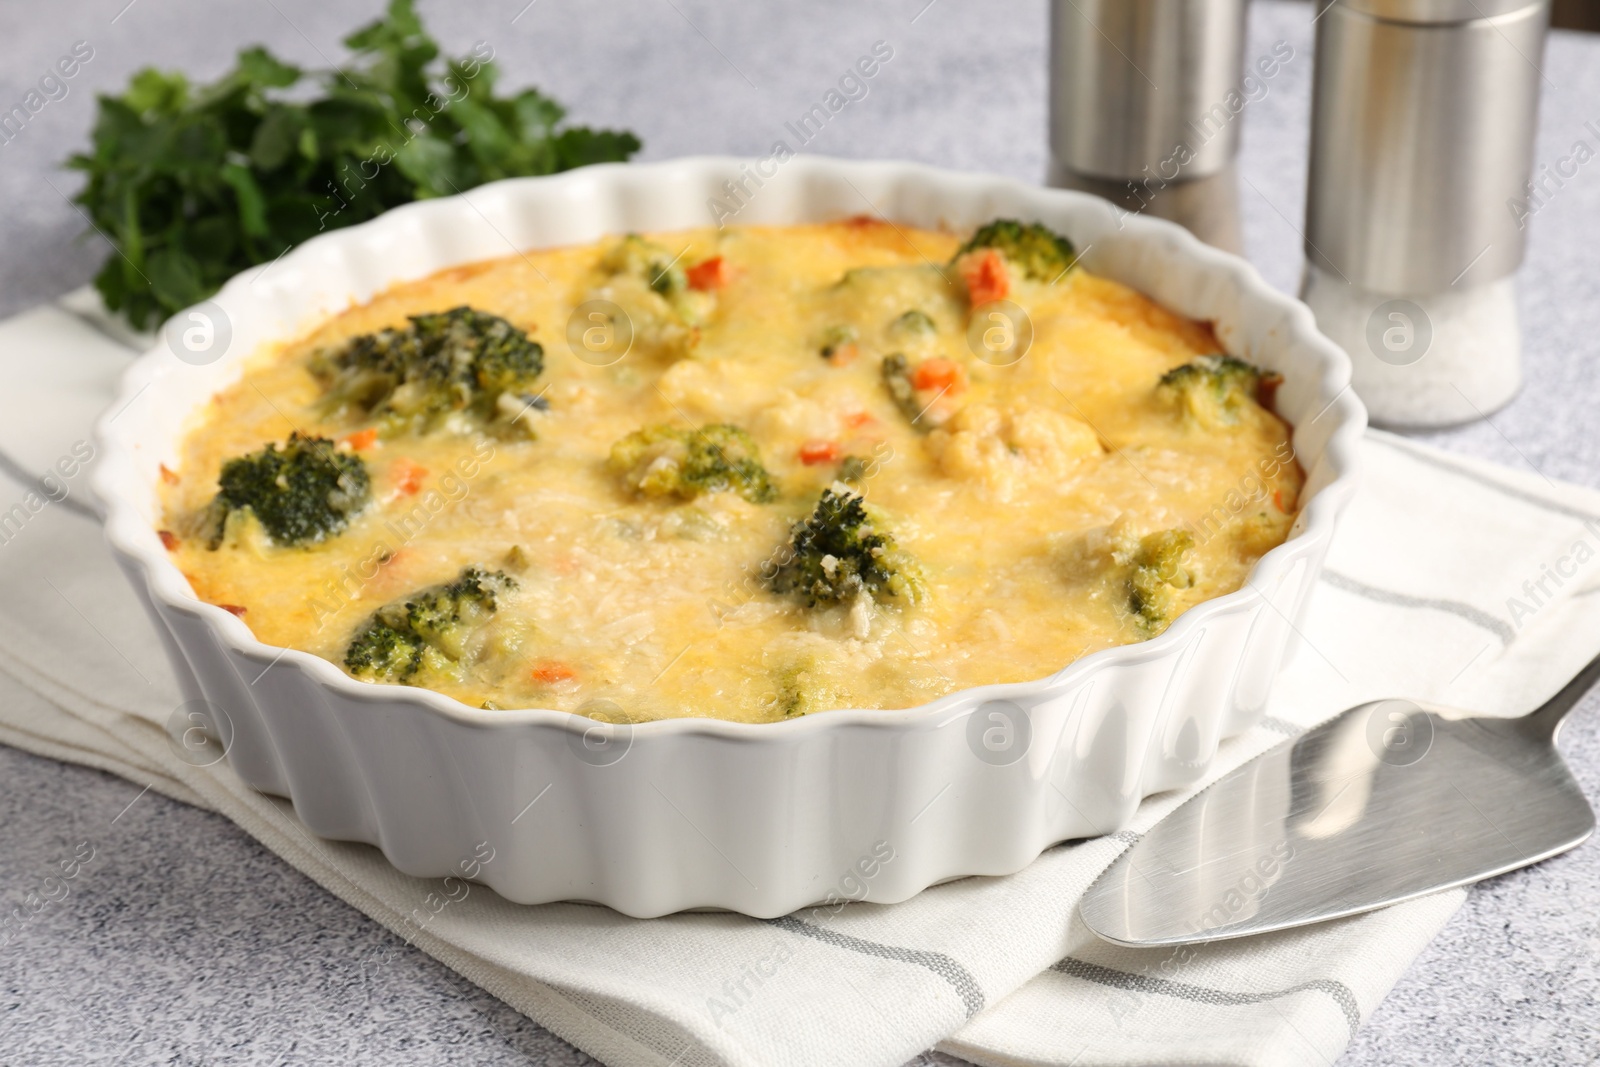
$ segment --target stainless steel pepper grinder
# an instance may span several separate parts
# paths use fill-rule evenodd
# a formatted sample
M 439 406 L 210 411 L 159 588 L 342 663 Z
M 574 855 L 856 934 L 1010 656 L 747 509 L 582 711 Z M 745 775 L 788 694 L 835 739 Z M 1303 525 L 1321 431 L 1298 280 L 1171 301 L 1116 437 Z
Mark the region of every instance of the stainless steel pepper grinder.
M 1348 350 L 1354 365 L 1353 385 L 1376 423 L 1399 427 L 1443 426 L 1481 418 L 1510 400 L 1520 386 L 1520 352 L 1514 274 L 1523 259 L 1529 179 L 1550 0 L 1319 0 L 1303 297 L 1316 314 L 1322 330 Z
M 1131 212 L 1143 211 L 1179 222 L 1208 242 L 1234 252 L 1241 248 L 1235 166 L 1246 90 L 1241 86 L 1245 0 L 1053 0 L 1051 7 L 1050 134 L 1052 157 L 1049 184 L 1095 193 Z

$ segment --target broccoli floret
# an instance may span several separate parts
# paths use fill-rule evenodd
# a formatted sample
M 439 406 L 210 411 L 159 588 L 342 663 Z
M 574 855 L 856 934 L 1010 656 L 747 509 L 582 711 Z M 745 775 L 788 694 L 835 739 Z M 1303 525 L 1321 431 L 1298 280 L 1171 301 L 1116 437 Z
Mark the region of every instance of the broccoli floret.
M 620 476 L 630 488 L 646 496 L 675 496 L 689 501 L 706 492 L 733 491 L 752 503 L 766 503 L 777 497 L 776 487 L 760 458 L 758 448 L 746 432 L 734 425 L 716 424 L 694 429 L 683 429 L 662 425 L 638 430 L 614 444 L 607 463 L 611 470 Z
M 789 662 L 773 673 L 774 690 L 771 695 L 771 709 L 785 718 L 792 718 L 840 707 L 842 696 L 837 687 L 830 682 L 826 666 L 815 654 L 802 654 L 792 657 Z
M 676 360 L 690 355 L 699 343 L 702 327 L 716 305 L 712 294 L 691 289 L 679 255 L 631 233 L 612 244 L 599 258 L 596 283 L 588 290 L 584 300 L 598 300 L 614 305 L 631 337 L 628 349 Z M 611 313 L 614 324 L 618 318 L 615 311 Z
M 469 566 L 453 581 L 421 591 L 405 602 L 405 624 L 410 631 L 452 660 L 459 660 L 465 652 L 465 643 L 498 609 L 499 595 L 516 587 L 516 581 L 502 571 L 488 572 L 477 566 Z
M 965 387 L 965 372 L 958 367 L 956 380 L 938 387 L 929 385 L 919 389 L 917 382 L 917 374 L 905 353 L 897 352 L 884 357 L 880 366 L 880 378 L 888 395 L 907 420 L 913 430 L 919 433 L 926 433 L 945 424 L 955 411 L 949 404 L 941 402 L 946 394 L 959 391 Z M 927 360 L 917 366 L 927 366 Z
M 902 313 L 890 321 L 883 333 L 896 348 L 911 359 L 921 360 L 940 355 L 939 330 L 934 318 L 920 309 L 912 309 Z
M 929 263 L 901 264 L 855 268 L 844 273 L 837 282 L 818 293 L 818 308 L 835 331 L 823 337 L 822 354 L 837 364 L 860 354 L 876 360 L 889 351 L 901 351 L 917 361 L 938 354 L 940 345 L 938 323 L 957 320 L 964 312 L 965 300 L 955 273 Z
M 450 677 L 468 656 L 470 643 L 499 609 L 500 596 L 518 586 L 515 580 L 501 571 L 489 572 L 477 566 L 468 566 L 454 580 L 417 591 L 405 599 L 382 606 L 358 629 L 347 648 L 345 666 L 354 676 L 409 685 L 420 674 Z
M 543 368 L 543 347 L 503 318 L 463 306 L 442 312 L 411 316 L 407 327 L 356 336 L 334 350 L 317 353 L 309 368 L 325 390 L 323 406 L 328 415 L 377 419 L 385 433 L 425 433 L 447 425 L 459 430 L 512 425 L 537 404 L 531 391 Z
M 838 479 L 843 482 L 850 483 L 857 483 L 865 479 L 868 475 L 870 468 L 868 461 L 860 456 L 849 455 L 844 457 L 839 466 L 838 473 Z
M 1012 219 L 996 219 L 978 229 L 953 257 L 952 264 L 964 254 L 980 248 L 994 248 L 1004 256 L 1008 263 L 1030 279 L 1051 283 L 1066 273 L 1076 262 L 1075 249 L 1070 241 L 1039 223 L 1025 223 Z
M 1098 601 L 1103 594 L 1119 619 L 1130 619 L 1146 640 L 1164 631 L 1176 614 L 1178 593 L 1193 586 L 1195 578 L 1184 559 L 1195 544 L 1192 532 L 1181 527 L 1140 535 L 1126 515 L 1109 526 L 1088 530 L 1065 545 L 1061 561 L 1067 580 L 1090 587 Z
M 612 274 L 629 274 L 642 279 L 652 291 L 667 299 L 688 290 L 687 274 L 678 261 L 680 257 L 674 257 L 666 249 L 635 234 L 629 234 L 606 252 L 601 261 L 602 268 Z
M 1140 629 L 1148 636 L 1152 637 L 1166 630 L 1173 617 L 1177 590 L 1193 586 L 1193 576 L 1184 566 L 1184 556 L 1193 548 L 1194 538 L 1187 530 L 1171 529 L 1149 534 L 1140 539 L 1138 548 L 1131 561 L 1132 569 L 1127 580 L 1128 606 Z
M 259 451 L 227 461 L 220 471 L 217 494 L 210 507 L 207 520 L 211 530 L 209 547 L 214 550 L 222 544 L 230 516 L 252 514 L 275 544 L 286 546 L 312 544 L 340 532 L 371 499 L 370 479 L 363 460 L 352 452 L 338 450 L 332 440 L 293 433 L 281 450 L 274 442 Z
M 772 570 L 767 584 L 775 593 L 801 595 L 810 607 L 853 601 L 862 590 L 878 601 L 892 597 L 914 602 L 923 596 L 923 583 L 918 563 L 896 544 L 877 513 L 859 495 L 842 487 L 825 489 L 811 515 L 793 526 L 788 551 Z
M 344 661 L 347 669 L 353 675 L 389 682 L 406 683 L 421 671 L 427 658 L 428 646 L 419 636 L 405 629 L 391 625 L 374 616 L 366 622 L 349 643 Z
M 880 372 L 882 381 L 890 397 L 902 413 L 911 423 L 914 428 L 924 432 L 931 428 L 920 419 L 923 405 L 918 402 L 908 359 L 903 353 L 893 353 L 882 360 Z
M 891 322 L 889 332 L 892 337 L 907 339 L 919 338 L 937 334 L 937 325 L 929 315 L 920 309 L 913 309 L 905 312 Z
M 1281 381 L 1281 377 L 1234 357 L 1225 355 L 1207 355 L 1171 370 L 1162 376 L 1156 388 L 1158 399 L 1185 415 L 1208 427 L 1237 424 L 1242 409 L 1249 403 L 1262 403 Z

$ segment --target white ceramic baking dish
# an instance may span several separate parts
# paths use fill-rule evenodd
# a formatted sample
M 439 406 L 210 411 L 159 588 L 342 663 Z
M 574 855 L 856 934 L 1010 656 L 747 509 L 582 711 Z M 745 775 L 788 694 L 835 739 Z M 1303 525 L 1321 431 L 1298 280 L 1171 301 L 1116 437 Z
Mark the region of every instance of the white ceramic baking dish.
M 514 902 L 590 900 L 638 917 L 712 906 L 770 918 L 834 896 L 896 902 L 953 876 L 1016 872 L 1054 842 L 1117 830 L 1144 796 L 1197 780 L 1221 739 L 1257 721 L 1352 487 L 1364 411 L 1348 389 L 1349 363 L 1300 303 L 1269 288 L 1246 262 L 1203 245 L 1174 224 L 1120 214 L 1099 198 L 916 165 L 798 158 L 779 164 L 716 159 L 592 167 L 558 176 L 498 182 L 456 197 L 418 203 L 308 242 L 274 264 L 234 278 L 214 300 L 231 325 L 231 343 L 216 361 L 194 366 L 163 344 L 132 365 L 97 431 L 103 458 L 94 477 L 113 551 L 159 626 L 188 698 L 209 700 L 232 724 L 228 762 L 253 787 L 290 798 L 307 827 L 324 837 L 374 843 L 402 872 L 444 877 L 493 847 L 477 878 Z M 1137 288 L 1178 313 L 1212 322 L 1227 351 L 1285 375 L 1277 400 L 1309 478 L 1292 538 L 1260 560 L 1244 589 L 1194 607 L 1151 642 L 1098 652 L 1036 682 L 978 687 L 908 710 L 838 710 L 765 726 L 690 717 L 616 728 L 555 710 L 480 711 L 426 690 L 359 683 L 317 656 L 262 645 L 239 618 L 198 600 L 156 537 L 158 463 L 173 460 L 186 421 L 262 342 L 293 336 L 321 317 L 401 282 L 459 263 L 634 231 L 705 226 L 733 207 L 732 223 L 797 223 L 869 213 L 914 226 L 964 229 L 1001 215 L 1040 220 L 1071 237 L 1089 269 Z

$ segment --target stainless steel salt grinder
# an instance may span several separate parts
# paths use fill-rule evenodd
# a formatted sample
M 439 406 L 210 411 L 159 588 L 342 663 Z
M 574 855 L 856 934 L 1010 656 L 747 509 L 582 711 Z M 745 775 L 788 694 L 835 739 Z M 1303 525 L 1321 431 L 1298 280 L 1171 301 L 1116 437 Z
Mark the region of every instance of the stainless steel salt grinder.
M 1444 426 L 1480 418 L 1507 402 L 1520 387 L 1520 347 L 1513 276 L 1523 259 L 1544 39 L 1550 0 L 1319 0 L 1311 149 L 1305 235 L 1306 273 L 1302 294 L 1323 330 L 1351 354 L 1355 387 L 1375 422 L 1398 427 Z
M 1242 82 L 1245 0 L 1051 0 L 1050 110 L 1051 184 L 1096 193 L 1132 212 L 1146 212 L 1182 223 L 1207 242 L 1236 252 L 1240 246 L 1236 177 L 1233 168 L 1239 142 L 1240 114 L 1250 97 Z

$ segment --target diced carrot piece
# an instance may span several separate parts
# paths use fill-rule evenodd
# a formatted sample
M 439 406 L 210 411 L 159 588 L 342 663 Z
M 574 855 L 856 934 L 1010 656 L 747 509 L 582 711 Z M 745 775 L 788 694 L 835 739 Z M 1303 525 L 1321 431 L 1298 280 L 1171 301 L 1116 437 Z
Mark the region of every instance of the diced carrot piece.
M 1295 504 L 1293 492 L 1280 488 L 1274 491 L 1273 499 L 1275 505 L 1279 511 L 1289 515 L 1294 509 Z
M 420 490 L 428 473 L 427 469 L 408 458 L 401 458 L 395 462 L 391 471 L 394 481 L 394 487 L 397 492 L 411 496 Z
M 340 439 L 340 443 L 348 445 L 352 450 L 359 451 L 372 447 L 378 439 L 378 430 L 371 427 L 351 433 Z
M 724 258 L 717 255 L 687 268 L 686 273 L 689 286 L 694 290 L 707 291 L 718 289 L 727 284 L 731 277 L 730 270 Z
M 972 252 L 961 260 L 960 269 L 968 290 L 971 306 L 976 307 L 989 302 L 1006 298 L 1010 290 L 1010 284 L 1004 260 L 996 249 L 990 248 Z
M 912 383 L 917 391 L 938 391 L 949 394 L 955 394 L 964 391 L 968 383 L 966 370 L 962 365 L 951 359 L 939 357 L 920 363 L 913 372 Z
M 158 531 L 158 535 L 164 547 L 168 551 L 174 551 L 179 547 L 180 541 L 175 534 L 168 530 L 163 529 Z
M 844 224 L 852 228 L 862 229 L 888 225 L 884 220 L 876 216 L 865 214 L 858 214 L 843 220 Z
M 841 452 L 839 444 L 835 442 L 826 440 L 811 440 L 802 444 L 799 450 L 799 457 L 804 464 L 811 465 L 836 462 L 840 456 Z
M 247 612 L 247 608 L 243 606 L 231 604 L 222 603 L 215 605 L 237 617 L 241 617 Z
M 163 482 L 168 485 L 177 485 L 180 480 L 178 475 L 162 463 L 159 467 L 160 476 Z
M 544 684 L 553 684 L 573 679 L 576 675 L 575 669 L 566 664 L 553 661 L 547 661 L 536 665 L 529 674 L 534 681 Z
M 846 426 L 852 429 L 857 429 L 877 423 L 876 417 L 865 411 L 858 411 L 846 415 L 843 420 Z

